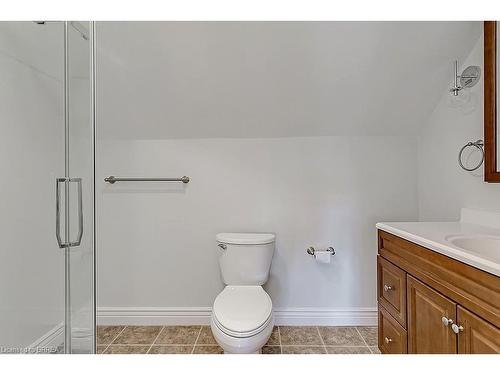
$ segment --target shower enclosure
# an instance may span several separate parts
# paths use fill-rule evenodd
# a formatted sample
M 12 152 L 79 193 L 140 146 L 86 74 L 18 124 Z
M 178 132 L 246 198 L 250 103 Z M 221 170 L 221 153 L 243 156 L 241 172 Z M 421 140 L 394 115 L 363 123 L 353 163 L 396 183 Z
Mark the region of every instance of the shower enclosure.
M 90 22 L 0 22 L 0 289 L 0 353 L 94 353 L 95 296 L 94 289 L 95 250 L 94 215 L 94 24 Z

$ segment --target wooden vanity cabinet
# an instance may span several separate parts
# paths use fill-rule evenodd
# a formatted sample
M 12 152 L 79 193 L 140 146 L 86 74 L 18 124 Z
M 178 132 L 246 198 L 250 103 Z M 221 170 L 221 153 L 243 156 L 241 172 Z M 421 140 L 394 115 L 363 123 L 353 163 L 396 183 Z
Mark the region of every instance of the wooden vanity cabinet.
M 386 232 L 378 230 L 379 253 L 377 260 L 377 288 L 379 308 L 379 348 L 382 353 L 398 354 L 409 353 L 442 354 L 469 353 L 473 354 L 500 353 L 500 278 Z
M 469 311 L 458 305 L 458 315 L 457 320 L 462 328 L 463 330 L 458 336 L 458 353 L 463 354 L 491 354 L 500 353 L 500 337 L 499 330 L 491 324 Z
M 377 271 L 378 275 L 378 298 L 379 304 L 387 310 L 401 326 L 406 327 L 406 272 L 395 266 L 381 257 L 378 257 L 377 261 L 378 265 Z
M 422 354 L 441 353 L 439 354 L 452 354 L 456 353 L 457 343 L 457 336 L 450 328 L 451 324 L 456 321 L 456 304 L 433 289 L 427 286 L 411 276 L 408 276 L 407 290 L 408 302 L 408 349 L 409 353 Z M 443 322 L 443 318 L 447 320 L 447 326 Z
M 386 354 L 396 354 L 407 353 L 407 331 L 402 327 L 400 325 L 384 307 L 379 306 L 378 317 L 379 326 L 378 339 L 380 352 Z

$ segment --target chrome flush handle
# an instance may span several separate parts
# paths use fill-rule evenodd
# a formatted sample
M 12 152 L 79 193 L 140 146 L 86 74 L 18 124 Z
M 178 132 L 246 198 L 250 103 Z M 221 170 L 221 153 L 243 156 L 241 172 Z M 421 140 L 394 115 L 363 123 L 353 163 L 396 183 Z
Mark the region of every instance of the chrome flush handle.
M 219 247 L 223 250 L 226 250 L 227 249 L 227 245 L 222 243 L 219 243 L 218 246 Z

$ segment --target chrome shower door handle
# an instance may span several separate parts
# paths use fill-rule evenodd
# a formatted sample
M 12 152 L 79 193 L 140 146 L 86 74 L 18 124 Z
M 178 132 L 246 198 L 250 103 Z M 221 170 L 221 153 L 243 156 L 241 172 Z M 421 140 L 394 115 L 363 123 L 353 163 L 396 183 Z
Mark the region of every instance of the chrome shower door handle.
M 65 182 L 68 180 L 65 178 L 56 178 L 56 237 L 58 244 L 59 248 L 63 248 L 68 246 L 66 243 L 61 240 L 60 229 L 60 184 L 61 182 Z
M 77 238 L 75 242 L 70 242 L 70 246 L 75 247 L 73 246 L 78 246 L 81 244 L 81 240 L 83 236 L 83 204 L 82 199 L 83 201 L 82 194 L 82 179 L 80 178 L 73 178 L 69 180 L 71 181 L 69 182 L 76 182 L 77 184 L 78 200 L 78 231 Z
M 71 247 L 75 247 L 80 245 L 83 234 L 83 218 L 82 185 L 82 178 L 56 178 L 56 237 L 58 244 L 59 248 Z M 68 241 L 66 242 L 62 241 L 60 231 L 60 218 L 61 212 L 60 195 L 61 197 L 60 188 L 60 183 L 66 183 L 77 182 L 78 204 L 78 232 L 76 241 Z

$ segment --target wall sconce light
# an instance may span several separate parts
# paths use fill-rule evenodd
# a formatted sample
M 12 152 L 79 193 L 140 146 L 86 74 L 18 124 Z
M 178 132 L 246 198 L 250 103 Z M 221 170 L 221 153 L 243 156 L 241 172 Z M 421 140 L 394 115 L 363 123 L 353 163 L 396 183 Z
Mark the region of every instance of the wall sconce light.
M 459 61 L 455 60 L 454 65 L 454 82 L 453 86 L 450 90 L 453 94 L 453 96 L 458 96 L 459 92 L 460 91 L 465 88 L 471 88 L 477 84 L 481 75 L 481 68 L 478 66 L 469 66 L 463 71 L 461 75 L 458 74 L 458 62 Z

